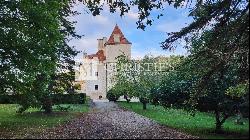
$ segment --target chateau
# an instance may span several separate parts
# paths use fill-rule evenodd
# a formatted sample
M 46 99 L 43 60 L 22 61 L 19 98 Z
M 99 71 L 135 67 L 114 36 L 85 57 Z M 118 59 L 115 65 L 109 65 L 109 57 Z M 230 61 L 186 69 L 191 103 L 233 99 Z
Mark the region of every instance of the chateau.
M 127 40 L 118 26 L 119 25 L 116 25 L 108 40 L 105 36 L 101 39 L 97 39 L 98 43 L 98 50 L 96 54 L 90 54 L 92 55 L 85 54 L 84 53 L 83 58 L 79 65 L 77 66 L 75 82 L 76 84 L 80 85 L 81 91 L 85 93 L 93 99 L 97 99 L 101 96 L 102 98 L 106 98 L 106 94 L 109 89 L 111 88 L 114 83 L 112 76 L 113 70 L 113 64 L 117 61 L 116 58 L 117 57 L 122 54 L 131 59 L 131 49 L 132 43 L 131 43 Z

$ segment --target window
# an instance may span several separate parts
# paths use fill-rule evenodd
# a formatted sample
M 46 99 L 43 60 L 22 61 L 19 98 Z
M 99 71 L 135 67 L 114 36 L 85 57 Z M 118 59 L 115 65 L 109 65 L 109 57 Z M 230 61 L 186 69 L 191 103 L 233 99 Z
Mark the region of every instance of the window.
M 95 75 L 98 76 L 98 72 L 96 72 Z
M 98 90 L 98 85 L 95 85 L 95 90 Z
M 120 43 L 120 35 L 118 34 L 114 34 L 114 42 L 116 43 Z

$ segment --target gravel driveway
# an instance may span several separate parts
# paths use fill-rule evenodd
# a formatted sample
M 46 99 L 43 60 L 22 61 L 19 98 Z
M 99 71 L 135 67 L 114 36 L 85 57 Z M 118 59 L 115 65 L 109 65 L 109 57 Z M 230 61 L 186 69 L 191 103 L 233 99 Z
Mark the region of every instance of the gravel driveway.
M 82 116 L 67 123 L 48 130 L 40 136 L 34 138 L 48 138 L 53 139 L 57 138 L 64 139 L 120 139 L 118 138 L 125 139 L 157 139 L 155 138 L 162 139 L 183 139 L 196 138 L 191 136 L 158 124 L 156 122 L 137 114 L 133 112 L 124 110 L 118 107 L 117 104 L 110 102 L 105 102 L 95 101 L 90 113 L 84 114 Z

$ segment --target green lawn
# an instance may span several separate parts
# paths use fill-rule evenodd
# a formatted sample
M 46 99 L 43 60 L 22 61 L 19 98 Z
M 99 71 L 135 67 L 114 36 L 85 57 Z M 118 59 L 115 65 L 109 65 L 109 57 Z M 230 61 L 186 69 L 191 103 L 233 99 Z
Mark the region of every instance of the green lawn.
M 71 119 L 74 117 L 88 111 L 88 105 L 84 104 L 85 105 L 65 105 L 67 104 L 62 105 L 60 105 L 65 107 L 70 106 L 70 109 L 66 112 L 58 110 L 58 106 L 53 106 L 54 110 L 53 114 L 48 115 L 44 114 L 39 110 L 34 108 L 32 108 L 28 110 L 23 114 L 17 114 L 16 111 L 18 109 L 18 105 L 14 104 L 0 104 L 0 139 L 3 138 L 21 138 L 28 132 L 34 134 L 38 133 L 47 128 L 54 126 Z
M 234 118 L 230 118 L 225 122 L 224 127 L 225 133 L 223 134 L 217 135 L 219 134 L 214 134 L 213 131 L 215 127 L 215 119 L 213 115 L 214 114 L 207 113 L 197 112 L 195 116 L 195 117 L 190 116 L 186 111 L 179 109 L 164 109 L 163 107 L 159 106 L 156 107 L 152 105 L 148 105 L 146 110 L 142 110 L 142 104 L 140 103 L 134 103 L 118 102 L 119 105 L 129 110 L 131 110 L 146 117 L 150 118 L 156 121 L 161 124 L 166 125 L 169 127 L 178 129 L 187 133 L 198 136 L 201 138 L 207 138 L 211 139 L 216 138 L 222 138 L 220 139 L 227 138 L 231 139 L 236 138 L 236 139 L 243 138 L 248 138 L 249 136 L 249 120 L 247 119 L 244 120 L 245 125 L 235 125 L 234 122 Z

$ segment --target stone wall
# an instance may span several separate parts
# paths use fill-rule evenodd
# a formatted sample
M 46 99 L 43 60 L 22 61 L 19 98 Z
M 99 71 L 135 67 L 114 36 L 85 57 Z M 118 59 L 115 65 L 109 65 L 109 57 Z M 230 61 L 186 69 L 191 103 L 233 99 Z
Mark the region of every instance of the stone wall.
M 130 60 L 131 56 L 131 44 L 117 44 L 113 45 L 107 45 L 106 48 L 106 62 L 116 62 L 116 58 L 124 53 Z

